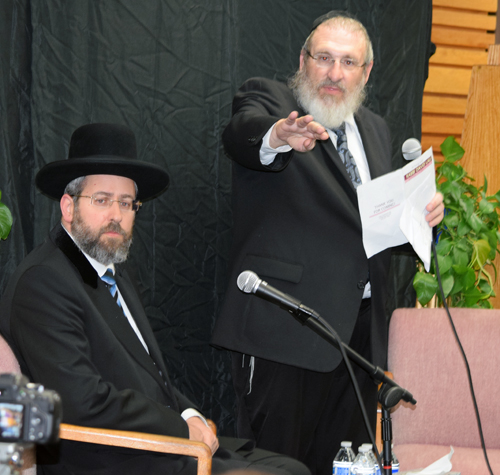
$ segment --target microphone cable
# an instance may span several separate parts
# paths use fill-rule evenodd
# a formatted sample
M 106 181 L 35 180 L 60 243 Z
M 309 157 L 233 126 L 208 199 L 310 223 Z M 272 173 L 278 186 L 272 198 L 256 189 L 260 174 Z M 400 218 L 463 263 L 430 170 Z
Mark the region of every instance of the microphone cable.
M 378 462 L 381 469 L 383 466 L 381 456 L 378 450 L 372 430 L 370 426 L 369 420 L 366 409 L 356 377 L 352 368 L 351 362 L 346 352 L 343 344 L 337 332 L 333 329 L 329 323 L 317 314 L 317 320 L 336 340 L 343 359 L 345 363 L 354 388 L 354 389 L 362 415 L 364 423 L 374 450 Z
M 481 444 L 485 460 L 491 475 L 494 475 L 488 458 L 486 449 L 480 417 L 472 380 L 470 368 L 466 355 L 458 335 L 445 298 L 440 275 L 437 254 L 434 238 L 431 245 L 435 263 L 437 279 L 442 301 L 452 328 L 454 335 L 459 347 L 466 366 L 466 370 L 469 383 L 469 387 L 471 394 L 481 441 Z

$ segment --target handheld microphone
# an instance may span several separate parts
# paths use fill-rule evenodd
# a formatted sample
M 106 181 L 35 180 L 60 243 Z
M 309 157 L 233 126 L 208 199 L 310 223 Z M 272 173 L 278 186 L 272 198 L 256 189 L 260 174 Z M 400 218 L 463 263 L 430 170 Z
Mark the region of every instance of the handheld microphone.
M 315 313 L 315 311 L 301 304 L 299 300 L 274 288 L 260 278 L 256 273 L 247 270 L 241 273 L 237 279 L 237 285 L 240 290 L 245 293 L 252 293 L 259 297 L 264 299 L 278 306 L 296 316 L 301 317 L 305 316 L 317 318 L 320 316 Z
M 403 143 L 402 148 L 402 154 L 405 160 L 410 161 L 415 159 L 422 155 L 422 148 L 420 142 L 415 138 L 409 138 Z

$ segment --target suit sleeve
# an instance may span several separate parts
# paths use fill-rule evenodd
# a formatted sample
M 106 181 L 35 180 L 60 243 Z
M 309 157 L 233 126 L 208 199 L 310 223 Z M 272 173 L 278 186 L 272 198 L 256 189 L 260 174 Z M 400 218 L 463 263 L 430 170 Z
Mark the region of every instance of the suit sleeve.
M 296 108 L 290 100 L 290 93 L 286 87 L 279 83 L 262 78 L 256 78 L 246 81 L 236 94 L 233 101 L 233 117 L 224 131 L 222 136 L 225 149 L 230 158 L 246 168 L 261 171 L 280 171 L 285 168 L 293 155 L 293 151 L 277 155 L 275 160 L 270 166 L 262 165 L 259 155 L 263 137 L 278 120 L 285 117 Z
M 146 432 L 189 438 L 189 431 L 187 425 L 178 412 L 146 396 L 137 388 L 118 388 L 101 374 L 94 361 L 95 341 L 91 344 L 89 334 L 97 334 L 104 328 L 92 328 L 94 322 L 88 318 L 88 301 L 83 292 L 75 292 L 65 275 L 48 266 L 34 266 L 24 273 L 19 280 L 13 298 L 11 316 L 11 336 L 33 380 L 57 391 L 62 397 L 64 422 L 88 426 Z M 119 361 L 111 356 L 108 363 L 109 371 L 120 372 Z M 107 344 L 104 338 L 100 345 Z

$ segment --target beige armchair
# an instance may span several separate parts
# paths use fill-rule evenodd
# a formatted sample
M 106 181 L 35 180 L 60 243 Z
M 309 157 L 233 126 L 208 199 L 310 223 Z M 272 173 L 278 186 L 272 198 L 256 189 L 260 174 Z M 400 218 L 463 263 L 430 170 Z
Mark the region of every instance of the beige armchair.
M 402 471 L 424 467 L 450 452 L 450 444 L 455 450 L 452 460 L 453 470 L 464 475 L 485 475 L 489 473 L 484 459 L 464 362 L 445 311 L 441 308 L 429 309 L 396 309 L 390 322 L 388 365 L 397 383 L 411 392 L 417 401 L 417 406 L 398 405 L 392 415 L 393 427 L 394 451 L 400 462 Z M 451 312 L 456 328 L 469 362 L 490 463 L 494 473 L 500 473 L 500 379 L 498 373 L 500 366 L 500 310 L 467 309 L 453 308 Z

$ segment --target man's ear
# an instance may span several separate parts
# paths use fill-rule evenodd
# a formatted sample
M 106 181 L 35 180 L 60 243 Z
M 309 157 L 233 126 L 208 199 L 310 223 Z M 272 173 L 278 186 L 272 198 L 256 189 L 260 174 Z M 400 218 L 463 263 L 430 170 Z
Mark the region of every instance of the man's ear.
M 73 220 L 74 215 L 74 211 L 75 205 L 72 197 L 68 194 L 64 194 L 60 201 L 60 207 L 62 215 L 62 221 L 70 226 Z
M 372 70 L 373 66 L 373 61 L 370 62 L 370 63 L 365 66 L 365 84 L 366 84 L 369 78 L 371 70 Z
M 300 54 L 299 62 L 300 64 L 299 69 L 302 70 L 304 66 L 304 63 L 306 59 L 305 54 L 306 56 L 306 53 L 304 49 L 303 49 Z

